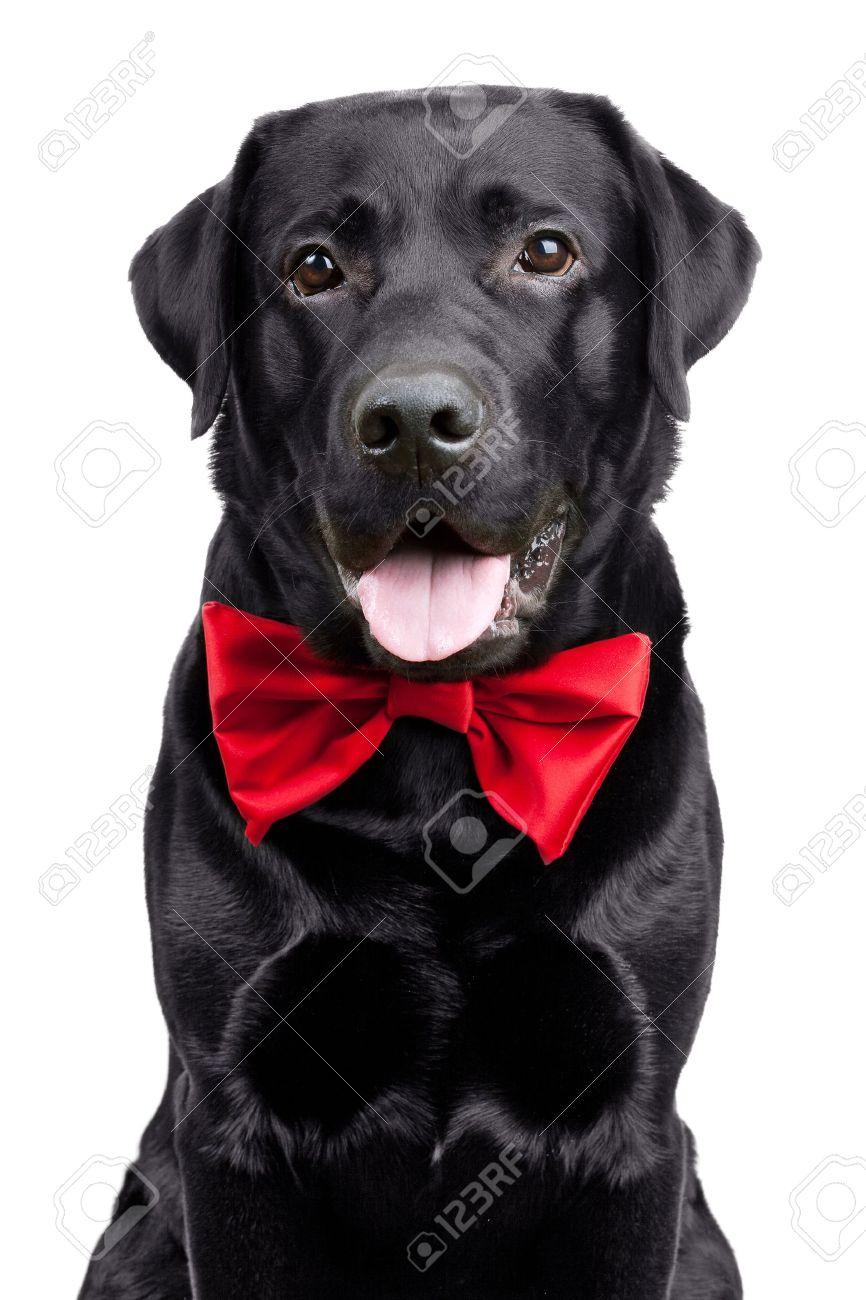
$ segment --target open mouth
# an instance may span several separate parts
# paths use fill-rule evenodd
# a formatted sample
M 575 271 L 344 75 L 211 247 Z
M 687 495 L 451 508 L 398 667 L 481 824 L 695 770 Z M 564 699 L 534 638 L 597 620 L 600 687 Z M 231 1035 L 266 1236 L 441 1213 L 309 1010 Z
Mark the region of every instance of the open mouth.
M 359 572 L 337 565 L 348 598 L 361 609 L 374 640 L 394 657 L 409 663 L 441 662 L 478 642 L 517 635 L 521 618 L 538 614 L 557 564 L 565 531 L 565 516 L 562 512 L 536 533 L 524 550 L 511 554 L 487 554 L 472 547 L 444 522 L 420 539 L 407 530 L 379 563 Z

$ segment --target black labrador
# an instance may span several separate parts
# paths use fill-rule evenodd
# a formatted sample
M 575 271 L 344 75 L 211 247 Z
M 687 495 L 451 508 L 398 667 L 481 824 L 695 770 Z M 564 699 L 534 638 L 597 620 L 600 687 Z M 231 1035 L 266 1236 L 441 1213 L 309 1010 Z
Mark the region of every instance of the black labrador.
M 688 419 L 687 368 L 725 335 L 745 303 L 760 252 L 741 217 L 647 145 L 604 98 L 537 90 L 518 103 L 489 87 L 481 142 L 458 91 L 364 95 L 274 114 L 257 121 L 229 174 L 148 238 L 130 269 L 135 302 L 146 337 L 193 390 L 192 435 L 214 428 L 213 479 L 225 509 L 207 559 L 203 598 L 299 627 L 319 660 L 416 679 L 460 679 L 530 668 L 569 648 L 638 630 L 654 642 L 644 711 L 563 856 L 545 866 L 531 838 L 516 838 L 476 888 L 454 887 L 425 860 L 424 828 L 477 784 L 464 735 L 422 717 L 400 717 L 368 763 L 314 804 L 276 822 L 257 848 L 246 838 L 213 734 L 201 616 L 195 619 L 172 674 L 145 845 L 156 980 L 169 1031 L 169 1081 L 136 1163 L 159 1197 L 131 1170 L 116 1207 L 117 1241 L 92 1261 L 81 1296 L 131 1300 L 420 1297 L 729 1300 L 742 1295 L 737 1266 L 696 1178 L 692 1138 L 676 1112 L 675 1089 L 707 996 L 716 940 L 722 840 L 700 706 L 684 662 L 685 608 L 672 561 L 651 517 L 677 459 L 678 423 Z M 506 571 L 502 596 L 464 578 L 436 593 L 420 579 L 444 557 L 445 572 Z M 410 572 L 363 601 L 363 578 L 396 554 Z M 467 457 L 493 429 L 497 448 L 467 471 Z M 481 820 L 494 840 L 510 830 L 489 804 Z

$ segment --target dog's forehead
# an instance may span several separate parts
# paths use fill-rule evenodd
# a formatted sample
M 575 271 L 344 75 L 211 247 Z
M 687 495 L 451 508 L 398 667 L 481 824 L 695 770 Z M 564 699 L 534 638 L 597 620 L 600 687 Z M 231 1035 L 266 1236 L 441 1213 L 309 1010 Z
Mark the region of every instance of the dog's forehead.
M 302 224 L 306 214 L 343 219 L 358 204 L 400 210 L 418 222 L 446 204 L 453 210 L 473 206 L 480 194 L 506 194 L 518 210 L 523 195 L 531 208 L 576 206 L 581 212 L 601 217 L 632 202 L 631 179 L 610 136 L 609 115 L 592 97 L 565 96 L 555 92 L 527 92 L 525 98 L 503 97 L 502 87 L 485 87 L 486 106 L 493 115 L 474 127 L 452 112 L 449 91 L 356 97 L 320 103 L 267 118 L 262 124 L 256 189 L 258 201 L 279 221 L 289 211 Z

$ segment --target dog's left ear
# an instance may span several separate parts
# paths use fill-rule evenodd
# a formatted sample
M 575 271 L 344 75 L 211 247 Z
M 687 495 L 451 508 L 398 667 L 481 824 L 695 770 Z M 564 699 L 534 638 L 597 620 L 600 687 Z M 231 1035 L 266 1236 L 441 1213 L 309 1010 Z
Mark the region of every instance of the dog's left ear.
M 670 414 L 679 421 L 688 420 L 690 405 L 686 374 L 691 365 L 724 338 L 747 300 L 761 250 L 739 213 L 726 206 L 630 130 L 631 161 L 644 225 L 645 262 L 643 280 L 653 294 L 649 301 L 649 366 L 656 390 Z
M 239 241 L 235 233 L 242 201 L 257 158 L 257 143 L 254 131 L 242 145 L 234 167 L 225 179 L 196 198 L 148 238 L 132 261 L 129 274 L 136 309 L 146 336 L 161 357 L 193 389 L 192 437 L 206 433 L 218 416 L 228 383 L 235 266 Z

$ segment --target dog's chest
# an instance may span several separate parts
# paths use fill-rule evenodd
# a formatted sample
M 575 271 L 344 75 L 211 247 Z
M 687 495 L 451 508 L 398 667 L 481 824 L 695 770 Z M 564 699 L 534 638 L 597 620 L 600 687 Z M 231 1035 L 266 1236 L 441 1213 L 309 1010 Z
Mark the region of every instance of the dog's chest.
M 434 930 L 382 937 L 382 926 L 371 934 L 310 937 L 266 963 L 233 1020 L 225 1055 L 241 1061 L 244 1083 L 285 1133 L 302 1146 L 310 1139 L 360 1147 L 394 1137 L 429 1151 L 431 1161 L 457 1144 L 480 1137 L 496 1146 L 523 1135 L 525 1145 L 555 1124 L 564 1133 L 587 1130 L 611 1107 L 627 1100 L 635 1083 L 640 1057 L 626 1050 L 644 1025 L 615 985 L 621 978 L 607 955 L 579 949 L 544 916 L 523 933 L 495 938 L 452 934 L 449 942 Z

